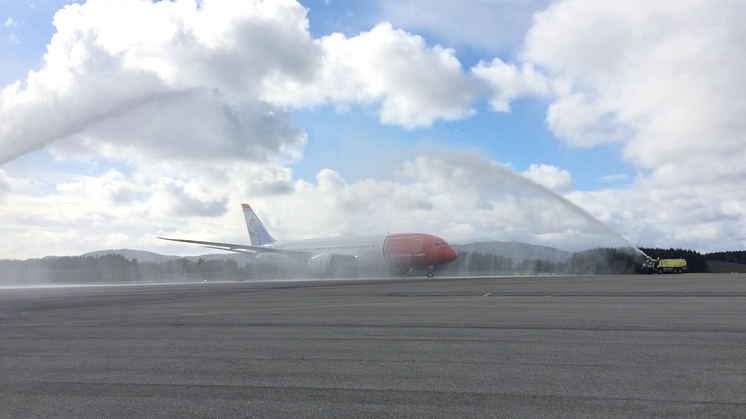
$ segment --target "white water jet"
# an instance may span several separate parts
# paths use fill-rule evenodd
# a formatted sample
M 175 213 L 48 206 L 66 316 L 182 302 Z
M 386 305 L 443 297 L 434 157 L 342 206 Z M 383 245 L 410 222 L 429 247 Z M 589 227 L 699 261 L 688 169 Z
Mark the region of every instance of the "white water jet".
M 507 167 L 472 153 L 447 151 L 449 152 L 430 152 L 405 165 L 407 173 L 423 184 L 427 194 L 432 197 L 434 204 L 448 214 L 450 226 L 441 233 L 456 243 L 467 243 L 479 241 L 513 241 L 552 247 L 568 251 L 576 251 L 602 247 L 617 248 L 630 248 L 634 252 L 644 256 L 642 251 L 583 209 L 549 189 L 519 174 Z

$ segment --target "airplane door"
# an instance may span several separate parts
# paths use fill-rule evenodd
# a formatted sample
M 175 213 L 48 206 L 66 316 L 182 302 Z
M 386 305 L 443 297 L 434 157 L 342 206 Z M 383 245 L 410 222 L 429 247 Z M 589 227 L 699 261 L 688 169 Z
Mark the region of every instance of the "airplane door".
M 415 239 L 414 241 L 413 248 L 413 252 L 416 253 L 420 253 L 421 251 L 421 249 L 422 239 Z

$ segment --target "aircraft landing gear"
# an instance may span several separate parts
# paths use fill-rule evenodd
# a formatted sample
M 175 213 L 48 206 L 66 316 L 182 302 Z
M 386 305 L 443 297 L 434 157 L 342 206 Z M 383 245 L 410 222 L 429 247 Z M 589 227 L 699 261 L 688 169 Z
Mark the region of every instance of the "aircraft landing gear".
M 434 272 L 428 271 L 426 275 L 427 275 L 428 278 L 433 278 L 434 274 L 432 273 Z
M 404 274 L 409 274 L 413 271 L 413 267 L 411 266 L 401 266 L 399 269 L 400 272 Z

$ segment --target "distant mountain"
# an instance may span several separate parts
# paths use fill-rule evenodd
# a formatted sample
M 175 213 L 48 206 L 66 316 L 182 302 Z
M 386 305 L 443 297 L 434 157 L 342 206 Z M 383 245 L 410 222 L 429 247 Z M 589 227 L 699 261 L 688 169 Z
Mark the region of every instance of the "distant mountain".
M 526 259 L 532 260 L 537 259 L 555 263 L 565 263 L 572 255 L 573 253 L 546 246 L 541 246 L 518 242 L 511 242 L 491 241 L 489 242 L 480 242 L 463 245 L 451 245 L 458 252 L 491 254 L 509 258 L 515 263 L 519 262 Z
M 137 259 L 140 262 L 164 263 L 171 260 L 182 259 L 187 259 L 196 263 L 199 259 L 208 260 L 234 260 L 240 264 L 247 262 L 248 258 L 239 254 L 209 254 L 197 256 L 187 256 L 163 255 L 152 252 L 128 249 L 105 250 L 90 252 L 80 256 L 88 256 L 97 257 L 107 255 L 120 255 L 129 260 Z

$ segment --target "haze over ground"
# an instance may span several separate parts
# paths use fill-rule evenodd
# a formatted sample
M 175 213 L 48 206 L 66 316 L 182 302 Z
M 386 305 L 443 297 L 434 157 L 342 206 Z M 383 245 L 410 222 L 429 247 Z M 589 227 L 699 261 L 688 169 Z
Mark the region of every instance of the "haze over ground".
M 155 240 L 156 235 L 233 242 L 247 242 L 239 203 L 250 203 L 276 238 L 287 239 L 419 231 L 439 235 L 454 243 L 512 239 L 571 251 L 621 243 L 606 227 L 638 246 L 691 248 L 702 252 L 746 248 L 746 121 L 742 116 L 746 110 L 746 28 L 740 23 L 746 4 L 736 1 L 635 1 L 612 3 L 586 0 L 536 1 L 436 1 L 320 2 L 212 0 L 163 2 L 102 0 L 84 3 L 19 1 L 0 6 L 0 202 L 0 258 L 20 258 L 78 254 L 106 248 L 132 248 L 170 254 L 200 254 L 204 250 Z

